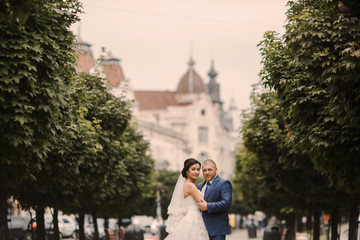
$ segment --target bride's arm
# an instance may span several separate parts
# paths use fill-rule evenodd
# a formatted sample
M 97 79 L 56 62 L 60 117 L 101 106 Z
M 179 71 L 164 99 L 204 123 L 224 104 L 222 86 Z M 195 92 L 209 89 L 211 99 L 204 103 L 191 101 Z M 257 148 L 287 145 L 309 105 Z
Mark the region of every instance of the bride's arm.
M 190 195 L 194 198 L 197 203 L 204 202 L 204 200 L 198 189 L 195 184 L 188 182 L 186 182 L 184 186 L 184 197 L 186 197 Z

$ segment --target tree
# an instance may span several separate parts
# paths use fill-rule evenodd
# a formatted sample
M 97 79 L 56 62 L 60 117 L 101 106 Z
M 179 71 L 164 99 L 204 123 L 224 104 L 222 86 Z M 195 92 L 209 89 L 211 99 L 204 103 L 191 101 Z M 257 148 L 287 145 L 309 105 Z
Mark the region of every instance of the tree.
M 47 156 L 46 160 L 41 169 L 38 173 L 34 174 L 35 180 L 24 183 L 18 189 L 13 196 L 20 201 L 23 208 L 28 209 L 32 208 L 36 210 L 36 216 L 37 222 L 44 218 L 42 215 L 46 207 L 52 207 L 54 211 L 53 221 L 55 239 L 59 237 L 59 232 L 57 218 L 57 210 L 60 209 L 64 212 L 69 212 L 68 202 L 73 202 L 74 198 L 74 194 L 77 190 L 77 182 L 73 180 L 76 179 L 79 172 L 80 165 L 91 156 L 95 155 L 102 150 L 101 146 L 98 142 L 99 135 L 101 131 L 98 120 L 89 121 L 84 118 L 86 111 L 82 105 L 79 105 L 79 98 L 84 98 L 74 90 L 83 87 L 78 83 L 73 82 L 69 88 L 70 95 L 67 101 L 62 108 L 60 119 L 61 119 L 61 130 L 56 130 L 58 140 L 56 145 L 51 146 L 51 150 Z M 43 222 L 38 225 L 43 227 Z M 41 231 L 45 234 L 45 228 Z
M 328 187 L 329 184 L 326 178 L 317 172 L 310 160 L 309 156 L 302 154 L 297 147 L 291 140 L 292 136 L 285 124 L 285 117 L 278 99 L 276 92 L 261 89 L 259 93 L 254 92 L 252 95 L 253 104 L 249 112 L 244 113 L 244 118 L 242 131 L 244 142 L 244 148 L 240 148 L 239 154 L 237 156 L 237 164 L 236 181 L 242 186 L 238 187 L 243 190 L 244 197 L 249 204 L 255 210 L 259 209 L 278 216 L 283 213 L 298 213 L 305 214 L 313 209 L 317 206 L 324 208 L 328 206 L 335 206 L 344 201 L 345 197 L 333 188 Z M 292 217 L 287 220 L 295 224 L 294 218 Z M 294 225 L 290 227 L 291 231 L 296 229 Z M 294 237 L 295 232 L 292 232 Z
M 131 116 L 130 105 L 126 99 L 116 97 L 109 92 L 106 86 L 106 79 L 101 78 L 98 74 L 91 75 L 83 72 L 79 77 L 78 81 L 81 86 L 87 86 L 83 88 L 77 88 L 77 94 L 84 96 L 80 103 L 87 111 L 85 118 L 90 121 L 95 119 L 100 123 L 101 131 L 99 135 L 99 140 L 102 150 L 86 159 L 79 167 L 79 173 L 76 179 L 78 186 L 72 206 L 74 211 L 79 213 L 80 217 L 80 221 L 83 221 L 84 213 L 91 213 L 95 217 L 94 222 L 97 215 L 109 216 L 111 214 L 124 214 L 131 208 L 134 198 L 140 197 L 142 190 L 145 186 L 146 180 L 153 169 L 153 162 L 147 153 L 148 151 L 148 143 L 144 141 L 143 136 L 137 132 L 131 122 Z M 84 238 L 82 226 L 83 222 L 80 222 L 80 239 Z
M 160 170 L 157 172 L 156 179 L 157 184 L 156 188 L 161 189 L 161 205 L 162 209 L 161 214 L 163 219 L 167 219 L 168 216 L 167 211 L 169 205 L 172 197 L 173 191 L 175 187 L 177 180 L 180 174 L 180 172 L 176 171 Z
M 326 175 L 331 183 L 341 191 L 351 195 L 352 201 L 350 222 L 349 239 L 356 238 L 359 195 L 359 189 L 360 178 L 357 173 L 359 171 L 360 165 L 356 160 L 360 154 L 360 135 L 359 100 L 358 95 L 360 87 L 359 78 L 359 44 L 360 37 L 359 2 L 351 0 L 342 2 L 326 1 L 310 1 L 289 1 L 288 19 L 284 39 L 273 40 L 280 48 L 275 47 L 264 53 L 263 62 L 265 66 L 263 73 L 264 84 L 273 88 L 278 92 L 282 105 L 286 110 L 288 122 L 294 134 L 294 140 L 304 152 L 308 152 L 317 170 Z
M 107 195 L 106 199 L 107 203 L 99 206 L 99 213 L 105 217 L 130 217 L 136 214 L 145 214 L 141 212 L 139 206 L 143 199 L 147 197 L 148 185 L 152 183 L 151 174 L 153 171 L 153 159 L 148 155 L 149 143 L 144 140 L 143 136 L 138 131 L 134 123 L 130 123 L 123 134 L 124 147 L 126 154 L 124 154 L 124 160 L 128 174 L 126 177 L 126 186 L 124 183 L 122 178 L 117 178 L 117 176 L 113 176 L 115 186 L 114 193 Z M 124 194 L 124 187 L 128 188 Z M 149 209 L 144 210 L 149 212 Z M 120 188 L 117 186 L 123 186 Z
M 233 198 L 230 210 L 231 213 L 237 213 L 242 215 L 246 215 L 252 213 L 257 210 L 256 204 L 252 201 L 256 199 L 256 196 L 250 194 L 255 193 L 257 182 L 253 181 L 251 175 L 244 172 L 248 172 L 245 168 L 245 164 L 251 162 L 252 160 L 248 159 L 253 157 L 253 154 L 250 152 L 240 144 L 239 145 L 236 154 L 235 172 L 235 176 L 232 180 L 233 186 Z
M 149 179 L 145 194 L 145 196 L 142 200 L 138 205 L 137 210 L 134 214 L 144 214 L 150 216 L 156 217 L 157 211 L 157 202 L 156 204 L 157 191 L 159 191 L 160 195 L 161 215 L 162 219 L 167 219 L 167 208 L 170 203 L 173 191 L 180 173 L 177 171 L 172 171 L 164 169 L 158 170 L 153 171 Z
M 55 129 L 61 128 L 58 121 L 58 117 L 64 100 L 63 92 L 75 72 L 73 66 L 75 59 L 72 48 L 74 37 L 69 29 L 71 24 L 78 20 L 77 15 L 80 11 L 80 5 L 76 0 L 60 1 L 31 1 L 21 2 L 13 0 L 5 0 L 0 2 L 0 54 L 1 58 L 0 63 L 1 78 L 0 85 L 0 133 L 2 137 L 0 141 L 0 197 L 1 201 L 0 220 L 2 227 L 2 239 L 5 239 L 7 226 L 6 221 L 6 201 L 16 187 L 29 180 L 33 180 L 33 175 L 40 170 L 49 152 L 51 145 L 57 141 Z
M 259 210 L 279 216 L 284 215 L 293 215 L 298 211 L 305 208 L 306 204 L 293 193 L 286 191 L 286 182 L 294 182 L 297 175 L 289 178 L 291 167 L 295 159 L 290 158 L 286 144 L 287 131 L 281 110 L 278 104 L 278 99 L 275 92 L 268 92 L 260 90 L 260 93 L 253 93 L 252 98 L 253 102 L 252 109 L 249 113 L 244 113 L 244 118 L 242 131 L 244 143 L 244 146 L 251 154 L 241 154 L 245 157 L 241 163 L 242 171 L 242 181 L 242 185 L 248 192 L 244 191 L 244 194 L 253 208 Z M 289 218 L 287 222 L 292 238 L 290 239 L 295 239 L 295 234 L 296 230 L 293 219 L 291 224 Z M 285 183 L 284 178 L 287 178 Z

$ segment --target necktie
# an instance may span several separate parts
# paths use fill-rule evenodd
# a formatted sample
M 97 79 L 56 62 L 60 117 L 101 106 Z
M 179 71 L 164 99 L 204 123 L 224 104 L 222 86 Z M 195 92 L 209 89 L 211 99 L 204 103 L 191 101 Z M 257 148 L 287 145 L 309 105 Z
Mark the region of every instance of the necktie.
M 205 198 L 207 191 L 210 185 L 211 185 L 210 182 L 207 182 L 207 183 L 204 193 L 204 198 Z

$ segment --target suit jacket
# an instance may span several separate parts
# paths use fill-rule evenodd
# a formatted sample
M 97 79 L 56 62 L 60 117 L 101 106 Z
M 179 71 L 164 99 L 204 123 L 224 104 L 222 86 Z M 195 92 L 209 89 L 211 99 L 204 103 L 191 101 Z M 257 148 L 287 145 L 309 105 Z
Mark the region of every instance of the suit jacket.
M 230 207 L 232 199 L 232 186 L 230 180 L 225 180 L 221 178 L 217 175 L 214 179 L 210 187 L 207 191 L 207 193 L 204 199 L 207 201 L 207 206 L 208 210 L 201 212 L 207 229 L 210 236 L 214 236 L 223 235 L 229 234 L 229 227 L 228 210 Z M 202 187 L 206 184 L 206 181 L 197 184 L 198 189 L 201 191 Z

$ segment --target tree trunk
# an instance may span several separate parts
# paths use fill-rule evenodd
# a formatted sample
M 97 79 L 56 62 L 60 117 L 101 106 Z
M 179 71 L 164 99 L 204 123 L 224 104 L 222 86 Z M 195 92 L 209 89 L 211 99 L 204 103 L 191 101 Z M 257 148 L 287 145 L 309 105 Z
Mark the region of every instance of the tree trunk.
M 331 219 L 331 240 L 338 240 L 339 238 L 338 230 L 339 216 L 339 206 L 335 206 L 332 208 Z
M 301 217 L 297 217 L 297 232 L 303 232 L 304 230 L 304 225 L 302 221 L 302 218 Z
M 92 215 L 93 218 L 94 232 L 95 230 L 94 235 L 94 240 L 99 240 L 99 234 L 97 220 L 97 215 L 95 211 L 94 211 Z
M 357 197 L 355 197 L 352 202 L 350 207 L 350 211 L 349 226 L 348 240 L 355 240 L 357 239 L 358 227 L 358 216 L 359 212 L 358 205 Z
M 286 240 L 296 240 L 297 223 L 296 219 L 296 215 L 293 213 L 286 215 L 286 224 L 288 229 L 287 231 L 286 238 L 287 236 Z
M 319 240 L 320 238 L 320 221 L 321 213 L 319 209 L 315 209 L 314 214 L 314 224 L 313 229 L 314 229 L 313 234 L 314 236 L 313 235 L 313 240 Z
M 124 230 L 122 219 L 121 217 L 118 217 L 117 225 L 119 233 L 119 236 L 120 240 L 124 240 L 125 239 Z
M 104 219 L 104 229 L 109 229 L 109 219 L 110 218 L 106 217 Z
M 55 207 L 54 210 L 53 218 L 54 230 L 54 240 L 60 240 L 60 234 L 58 220 L 58 211 Z
M 85 240 L 84 225 L 84 221 L 85 215 L 83 211 L 81 211 L 80 210 L 78 219 L 79 231 L 79 240 Z
M 7 201 L 8 197 L 7 195 L 7 191 L 5 188 L 1 188 L 0 191 L 0 216 L 1 234 L 0 239 L 2 240 L 6 240 L 8 239 L 8 235 L 7 212 Z
M 312 227 L 312 216 L 310 215 L 308 215 L 306 221 L 306 231 L 310 234 L 313 228 Z
M 37 229 L 36 227 L 37 240 L 46 240 L 45 226 L 44 217 L 45 210 L 43 209 L 36 209 L 36 219 Z

